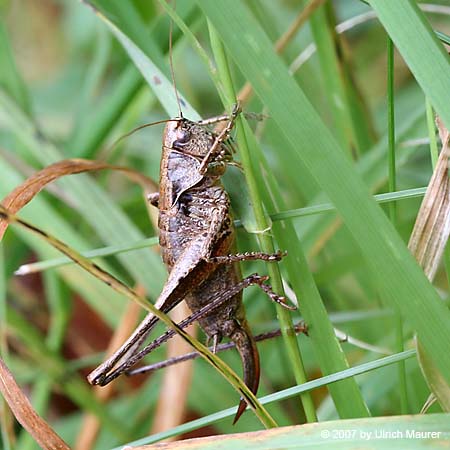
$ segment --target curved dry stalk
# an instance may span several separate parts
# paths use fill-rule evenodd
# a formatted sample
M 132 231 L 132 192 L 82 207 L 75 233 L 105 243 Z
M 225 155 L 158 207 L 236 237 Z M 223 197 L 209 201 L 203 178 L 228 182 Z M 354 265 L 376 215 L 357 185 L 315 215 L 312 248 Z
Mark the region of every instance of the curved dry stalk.
M 150 178 L 132 169 L 125 167 L 113 165 L 104 162 L 81 159 L 67 159 L 52 164 L 36 172 L 28 178 L 5 197 L 1 203 L 11 213 L 15 214 L 28 203 L 42 190 L 50 183 L 64 176 L 107 169 L 118 171 L 124 174 L 132 180 L 142 186 L 146 194 L 155 191 L 157 187 L 156 183 Z M 8 227 L 8 222 L 2 218 L 0 221 L 0 240 Z
M 0 359 L 0 390 L 3 396 L 17 420 L 28 432 L 43 450 L 70 450 L 70 448 L 48 424 L 43 418 L 38 415 L 25 395 L 16 382 L 13 376 L 1 358 Z

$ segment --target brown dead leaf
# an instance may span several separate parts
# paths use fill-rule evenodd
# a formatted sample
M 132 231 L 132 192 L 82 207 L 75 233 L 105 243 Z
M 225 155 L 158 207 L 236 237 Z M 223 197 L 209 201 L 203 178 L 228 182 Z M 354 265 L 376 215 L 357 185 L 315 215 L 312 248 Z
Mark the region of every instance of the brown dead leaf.
M 141 185 L 146 195 L 157 190 L 157 184 L 150 178 L 132 169 L 120 166 L 112 165 L 104 162 L 81 159 L 67 159 L 50 165 L 32 175 L 5 197 L 1 203 L 5 207 L 12 213 L 16 213 L 27 204 L 43 189 L 50 183 L 64 176 L 106 169 L 118 171 L 122 173 L 135 182 Z M 0 241 L 3 236 L 8 226 L 7 220 L 0 219 Z
M 448 166 L 450 153 L 449 142 L 449 133 L 438 119 L 437 123 L 442 142 L 442 149 L 422 203 L 410 239 L 408 246 L 411 252 L 420 264 L 429 280 L 432 281 L 435 275 L 450 233 L 450 182 L 448 174 Z
M 423 269 L 428 279 L 433 280 L 450 234 L 450 182 L 448 168 L 450 154 L 449 141 L 449 132 L 438 117 L 436 120 L 442 144 L 442 149 L 417 217 L 408 247 Z M 416 343 L 419 365 L 426 381 L 433 395 L 438 401 L 444 411 L 450 411 L 450 389 L 444 378 L 433 361 L 420 344 L 419 338 Z
M 0 390 L 2 394 L 17 420 L 30 434 L 43 450 L 70 450 L 69 446 L 65 443 L 47 423 L 44 419 L 39 416 L 33 408 L 29 401 L 15 381 L 13 376 L 1 358 L 0 359 Z

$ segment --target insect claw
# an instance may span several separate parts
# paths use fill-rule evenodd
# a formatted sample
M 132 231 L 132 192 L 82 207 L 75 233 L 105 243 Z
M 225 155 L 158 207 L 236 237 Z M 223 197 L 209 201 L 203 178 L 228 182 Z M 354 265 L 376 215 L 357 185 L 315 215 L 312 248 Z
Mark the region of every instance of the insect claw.
M 271 300 L 277 303 L 281 306 L 289 310 L 295 311 L 298 307 L 289 305 L 286 301 L 286 298 L 275 293 L 270 285 L 262 283 L 270 277 L 266 276 L 260 276 L 255 274 L 253 275 L 255 283 L 259 285 L 264 292 L 268 295 Z
M 232 117 L 236 117 L 238 114 L 242 112 L 242 109 L 240 101 L 239 100 L 234 104 L 232 112 Z
M 281 296 L 280 296 L 277 302 L 281 306 L 286 309 L 293 311 L 297 310 L 297 307 L 293 305 L 289 305 L 286 301 L 285 297 Z
M 231 161 L 233 162 L 228 162 L 228 165 L 233 166 L 239 169 L 239 170 L 243 172 L 244 171 L 243 167 L 241 163 L 236 161 Z
M 262 276 L 256 273 L 255 273 L 251 275 L 247 278 L 251 279 L 251 284 L 257 284 L 261 286 L 266 281 L 270 278 L 266 275 Z
M 278 250 L 278 251 L 271 255 L 270 256 L 268 259 L 270 261 L 279 261 L 286 256 L 287 256 L 287 252 L 285 251 Z

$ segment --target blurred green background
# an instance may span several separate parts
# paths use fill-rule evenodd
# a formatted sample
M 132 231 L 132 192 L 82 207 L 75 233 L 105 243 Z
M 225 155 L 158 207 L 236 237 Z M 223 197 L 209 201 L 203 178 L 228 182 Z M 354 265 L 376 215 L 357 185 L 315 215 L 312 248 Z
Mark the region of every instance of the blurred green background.
M 126 52 L 91 8 L 75 0 L 4 0 L 0 2 L 0 193 L 2 198 L 31 173 L 58 159 L 78 157 L 103 160 L 130 167 L 158 180 L 162 125 L 142 130 L 112 148 L 114 140 L 141 124 L 168 117 Z M 92 448 L 109 448 L 146 435 L 151 430 L 163 372 L 139 380 L 119 379 L 112 399 L 102 406 L 83 377 L 99 362 L 127 301 L 72 265 L 23 277 L 13 276 L 21 264 L 58 256 L 49 246 L 17 228 L 9 230 L 3 242 L 3 323 L 9 350 L 4 356 L 15 376 L 36 407 L 72 446 L 79 437 L 83 415 L 89 410 L 99 418 L 102 432 Z M 283 61 L 295 69 L 293 76 L 342 147 L 374 194 L 388 191 L 386 77 L 386 34 L 365 3 L 357 0 L 331 1 L 296 33 L 282 54 Z M 349 338 L 342 346 L 352 367 L 380 357 L 396 348 L 396 315 L 383 303 L 374 280 L 350 233 L 333 212 L 292 219 L 332 325 Z M 129 245 L 155 235 L 140 188 L 113 171 L 92 175 L 78 175 L 54 184 L 52 188 L 40 194 L 19 214 L 81 251 L 112 245 Z M 426 186 L 432 173 L 425 110 L 425 97 L 400 56 L 396 52 L 394 69 L 397 169 L 397 191 Z M 154 61 L 168 75 L 169 18 L 157 0 L 110 1 L 92 2 Z M 292 163 L 292 155 L 275 123 L 269 118 L 262 122 L 250 121 L 288 210 L 326 202 L 314 178 L 300 165 Z M 407 412 L 400 407 L 398 369 L 393 365 L 370 372 L 356 379 L 372 416 L 419 412 L 430 394 L 415 358 L 406 360 Z M 224 108 L 208 70 L 186 37 L 174 26 L 174 69 L 178 88 L 203 118 L 221 114 Z M 196 360 L 183 420 L 193 419 L 236 405 L 238 398 L 227 383 L 203 361 Z M 103 259 L 101 264 L 131 285 L 141 284 L 155 301 L 167 275 L 155 249 L 142 249 Z M 244 2 L 273 42 L 285 32 L 307 2 L 284 0 L 249 0 Z M 281 339 L 261 344 L 262 372 L 260 395 L 276 392 L 296 384 Z M 244 294 L 248 317 L 255 334 L 278 327 L 273 306 L 255 288 Z M 179 0 L 175 9 L 211 55 L 206 19 L 195 1 Z M 407 243 L 422 198 L 397 201 L 396 229 Z M 271 404 L 267 408 L 280 425 L 304 423 L 305 417 L 297 398 Z M 420 2 L 433 28 L 450 35 L 450 4 L 446 1 Z M 229 419 L 194 432 L 195 436 L 260 429 L 260 423 L 250 412 L 233 428 Z M 339 418 L 334 405 L 325 387 L 311 392 L 319 420 Z M 322 375 L 309 339 L 304 336 L 297 337 L 309 380 Z M 234 179 L 242 186 L 243 176 L 236 168 L 230 168 L 225 179 L 237 212 L 246 206 L 239 202 L 240 186 L 233 192 Z M 258 249 L 256 237 L 239 228 L 238 242 L 241 252 Z M 447 274 L 442 266 L 433 281 L 443 299 L 448 297 Z M 247 112 L 265 113 L 264 104 L 255 96 L 243 107 Z M 15 448 L 33 448 L 33 442 L 15 426 L 18 441 Z M 265 265 L 245 263 L 244 273 L 268 273 Z M 232 66 L 235 87 L 241 88 L 246 81 L 237 67 Z M 240 374 L 240 363 L 233 351 L 223 357 Z M 413 331 L 406 325 L 403 335 L 405 348 L 412 347 Z M 164 359 L 164 347 L 148 356 L 149 362 Z M 346 31 L 336 36 L 332 31 L 337 24 Z M 346 101 L 345 109 L 339 107 L 340 94 Z M 319 44 L 319 52 L 312 53 L 312 42 Z M 295 322 L 301 319 L 301 310 L 293 314 Z M 282 274 L 289 279 L 282 263 Z M 429 411 L 440 411 L 438 404 Z

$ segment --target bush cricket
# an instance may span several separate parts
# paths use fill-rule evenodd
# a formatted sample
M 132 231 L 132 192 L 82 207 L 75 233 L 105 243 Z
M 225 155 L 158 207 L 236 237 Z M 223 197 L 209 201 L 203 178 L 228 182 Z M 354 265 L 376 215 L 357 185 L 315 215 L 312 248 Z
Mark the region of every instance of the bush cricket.
M 281 252 L 270 255 L 258 252 L 233 254 L 235 245 L 235 233 L 230 212 L 230 200 L 220 180 L 228 165 L 233 163 L 232 153 L 234 149 L 229 138 L 237 117 L 241 110 L 240 105 L 236 103 L 231 114 L 194 122 L 183 117 L 174 74 L 172 56 L 172 21 L 169 36 L 169 58 L 173 87 L 179 110 L 179 117 L 168 120 L 164 129 L 159 184 L 159 192 L 150 196 L 149 201 L 158 208 L 159 241 L 163 260 L 169 270 L 169 276 L 155 305 L 162 311 L 166 313 L 184 299 L 193 314 L 178 325 L 184 327 L 196 319 L 207 336 L 213 343 L 213 352 L 224 336 L 234 343 L 241 357 L 243 368 L 243 380 L 253 393 L 257 391 L 260 373 L 259 355 L 256 344 L 246 319 L 242 298 L 242 290 L 249 285 L 258 285 L 273 300 L 289 308 L 284 302 L 284 298 L 274 293 L 269 285 L 263 283 L 269 278 L 255 274 L 243 279 L 240 270 L 239 261 L 259 259 L 269 261 L 278 261 L 283 256 Z M 149 313 L 125 343 L 109 358 L 88 376 L 89 383 L 104 385 L 124 372 L 128 372 L 132 366 L 173 334 L 170 330 L 152 343 L 139 350 L 159 319 Z M 234 421 L 238 420 L 246 408 L 246 402 L 241 399 Z M 221 131 L 215 132 L 210 127 L 222 122 Z
M 268 279 L 255 274 L 242 280 L 238 264 L 239 261 L 260 259 L 268 261 L 277 261 L 283 256 L 280 252 L 270 255 L 256 252 L 252 253 L 233 254 L 235 236 L 228 195 L 219 180 L 232 160 L 232 148 L 227 141 L 240 107 L 236 105 L 231 114 L 196 122 L 180 117 L 168 121 L 165 127 L 160 172 L 159 192 L 151 196 L 150 202 L 159 208 L 160 245 L 163 259 L 169 270 L 169 277 L 156 303 L 160 310 L 168 312 L 184 299 L 193 313 L 179 326 L 186 326 L 194 320 L 198 321 L 215 348 L 222 338 L 227 337 L 235 344 L 242 360 L 245 384 L 255 393 L 259 382 L 259 355 L 245 316 L 241 290 L 252 284 L 259 285 L 273 300 L 285 305 L 282 298 L 272 292 L 270 286 L 262 283 Z M 148 353 L 170 337 L 170 332 L 138 351 L 159 319 L 149 314 L 120 349 L 89 375 L 88 379 L 93 384 L 105 385 L 122 373 L 127 371 Z M 219 122 L 227 122 L 220 134 L 209 130 L 209 126 Z M 234 421 L 239 418 L 247 405 L 242 399 Z

